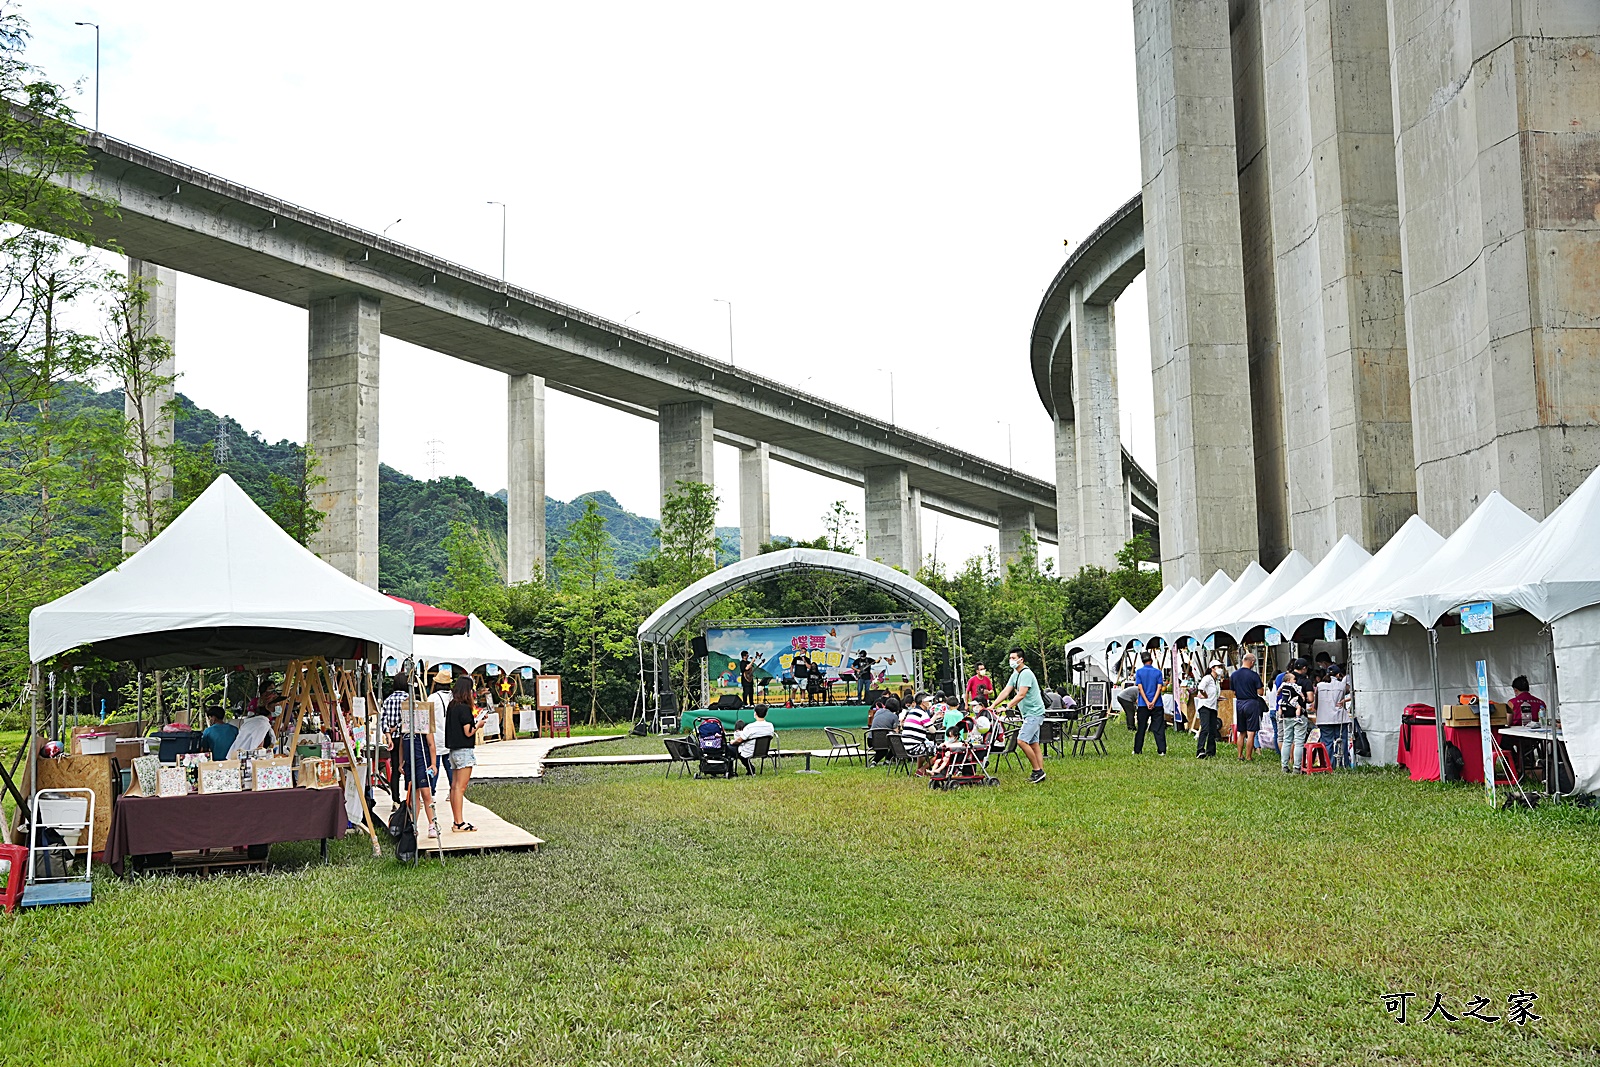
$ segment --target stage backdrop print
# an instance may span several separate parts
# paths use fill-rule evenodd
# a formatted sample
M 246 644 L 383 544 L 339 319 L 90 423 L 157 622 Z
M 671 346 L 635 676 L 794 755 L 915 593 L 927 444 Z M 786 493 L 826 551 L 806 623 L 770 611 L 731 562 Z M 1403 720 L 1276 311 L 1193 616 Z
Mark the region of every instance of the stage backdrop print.
M 721 695 L 739 695 L 741 691 L 738 669 L 741 651 L 749 651 L 756 662 L 756 699 L 762 703 L 782 703 L 785 698 L 784 686 L 795 656 L 802 653 L 826 670 L 828 680 L 833 684 L 863 648 L 874 660 L 872 685 L 876 688 L 896 688 L 912 679 L 912 621 L 903 620 L 881 622 L 835 623 L 707 629 L 707 668 L 713 702 Z M 836 685 L 836 697 L 844 697 L 844 687 Z

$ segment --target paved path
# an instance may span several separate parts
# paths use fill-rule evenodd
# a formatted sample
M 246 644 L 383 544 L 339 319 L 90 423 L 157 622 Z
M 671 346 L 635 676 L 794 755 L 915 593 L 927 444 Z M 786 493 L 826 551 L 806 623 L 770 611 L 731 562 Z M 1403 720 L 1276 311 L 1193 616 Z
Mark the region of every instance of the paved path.
M 473 776 L 474 780 L 518 780 L 542 778 L 545 760 L 553 750 L 566 747 L 619 739 L 627 735 L 595 735 L 582 737 L 536 738 L 504 741 L 477 746 L 477 761 Z
M 456 832 L 452 829 L 451 812 L 447 795 L 435 797 L 435 809 L 441 829 L 441 842 L 427 836 L 428 826 L 418 826 L 418 845 L 424 854 L 436 853 L 442 845 L 443 852 L 474 851 L 492 849 L 536 849 L 544 843 L 542 839 L 505 820 L 488 808 L 469 799 L 463 799 L 463 814 L 468 822 L 477 827 L 475 832 Z M 392 810 L 390 798 L 386 792 L 375 798 L 375 818 L 386 823 Z

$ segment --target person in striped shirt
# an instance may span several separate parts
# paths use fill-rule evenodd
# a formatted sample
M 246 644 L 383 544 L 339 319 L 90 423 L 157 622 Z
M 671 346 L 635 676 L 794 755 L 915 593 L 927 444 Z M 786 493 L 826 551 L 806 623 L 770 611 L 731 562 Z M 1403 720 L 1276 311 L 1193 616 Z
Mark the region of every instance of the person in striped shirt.
M 908 706 L 901 720 L 900 730 L 907 753 L 917 760 L 918 773 L 924 773 L 926 765 L 935 750 L 931 732 L 935 726 L 932 714 L 932 698 L 930 693 L 919 693 L 914 702 Z

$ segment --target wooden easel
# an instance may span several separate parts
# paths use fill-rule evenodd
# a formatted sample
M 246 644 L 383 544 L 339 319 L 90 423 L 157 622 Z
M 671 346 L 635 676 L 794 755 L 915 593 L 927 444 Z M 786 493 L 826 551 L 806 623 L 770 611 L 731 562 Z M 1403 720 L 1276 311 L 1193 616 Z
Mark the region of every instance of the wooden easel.
M 295 754 L 306 709 L 329 708 L 338 725 L 345 752 L 350 761 L 349 772 L 353 777 L 363 816 L 364 826 L 369 835 L 375 857 L 382 854 L 358 772 L 347 721 L 338 699 L 331 694 L 327 682 L 334 682 L 333 693 L 337 692 L 337 682 L 332 669 L 321 657 L 292 661 L 285 670 L 284 696 L 294 710 L 294 724 L 288 751 L 292 759 Z

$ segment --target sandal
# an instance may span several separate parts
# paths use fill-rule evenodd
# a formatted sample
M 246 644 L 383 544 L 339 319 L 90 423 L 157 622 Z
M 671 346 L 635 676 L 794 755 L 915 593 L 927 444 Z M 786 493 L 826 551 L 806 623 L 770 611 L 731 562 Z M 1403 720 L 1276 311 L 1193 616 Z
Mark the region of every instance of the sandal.
M 466 822 L 453 824 L 453 832 L 476 832 L 476 827 L 471 824 Z

